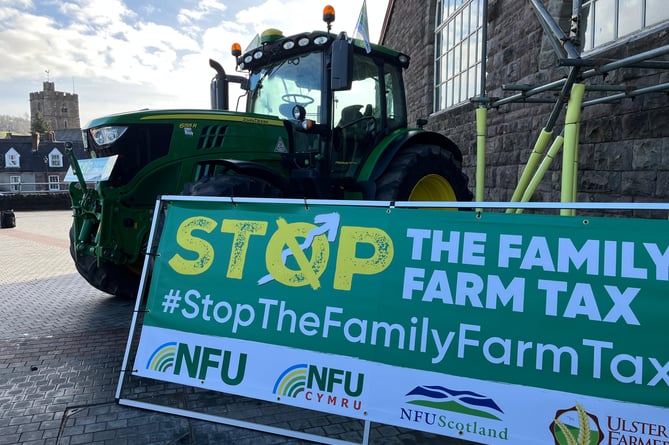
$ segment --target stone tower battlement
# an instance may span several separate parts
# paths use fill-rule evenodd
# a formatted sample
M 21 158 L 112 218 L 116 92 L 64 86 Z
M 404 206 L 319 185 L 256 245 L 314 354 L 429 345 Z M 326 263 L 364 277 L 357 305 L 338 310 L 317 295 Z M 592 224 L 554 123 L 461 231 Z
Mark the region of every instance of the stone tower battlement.
M 81 127 L 79 113 L 79 108 L 78 95 L 75 93 L 70 93 L 55 91 L 55 82 L 45 81 L 43 84 L 43 91 L 30 93 L 30 102 L 31 122 L 34 123 L 39 113 L 48 122 L 53 130 L 77 129 Z

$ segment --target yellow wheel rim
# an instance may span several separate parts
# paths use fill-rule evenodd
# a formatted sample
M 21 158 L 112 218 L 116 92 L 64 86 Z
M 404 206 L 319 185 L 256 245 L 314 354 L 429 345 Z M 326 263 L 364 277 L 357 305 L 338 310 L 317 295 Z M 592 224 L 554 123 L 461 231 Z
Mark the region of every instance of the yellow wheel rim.
M 437 174 L 430 174 L 423 177 L 413 188 L 409 196 L 409 201 L 458 201 L 454 190 L 450 183 L 444 178 Z

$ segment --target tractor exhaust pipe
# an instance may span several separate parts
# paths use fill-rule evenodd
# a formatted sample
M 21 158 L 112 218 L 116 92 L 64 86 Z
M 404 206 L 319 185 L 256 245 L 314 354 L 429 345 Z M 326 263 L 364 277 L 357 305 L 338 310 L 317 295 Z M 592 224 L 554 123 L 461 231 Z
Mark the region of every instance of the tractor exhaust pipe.
M 237 76 L 228 76 L 220 63 L 212 59 L 209 59 L 209 66 L 217 72 L 210 84 L 210 92 L 211 108 L 217 110 L 229 110 L 229 82 L 239 83 L 242 89 L 247 89 L 248 81 L 245 77 Z

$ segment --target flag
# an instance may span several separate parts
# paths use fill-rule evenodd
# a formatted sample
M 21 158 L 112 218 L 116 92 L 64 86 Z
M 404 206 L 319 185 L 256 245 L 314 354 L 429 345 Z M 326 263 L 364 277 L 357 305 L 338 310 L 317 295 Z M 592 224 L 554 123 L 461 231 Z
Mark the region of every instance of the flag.
M 366 0 L 363 0 L 361 9 L 356 26 L 353 37 L 358 38 L 363 40 L 365 49 L 367 53 L 371 52 L 370 40 L 369 36 L 368 23 L 367 11 L 366 4 Z

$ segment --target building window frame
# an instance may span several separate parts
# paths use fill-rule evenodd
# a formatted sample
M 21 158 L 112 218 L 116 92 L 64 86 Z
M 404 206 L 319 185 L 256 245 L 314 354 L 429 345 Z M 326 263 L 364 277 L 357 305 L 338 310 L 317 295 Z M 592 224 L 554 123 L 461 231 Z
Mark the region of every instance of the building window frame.
M 444 111 L 468 102 L 471 98 L 480 95 L 482 91 L 481 76 L 484 43 L 483 40 L 483 4 L 485 0 L 437 0 L 435 25 L 434 106 L 434 112 Z
M 19 192 L 21 187 L 21 176 L 15 175 L 11 175 L 9 178 L 10 187 L 10 191 L 17 192 Z
M 635 4 L 626 0 L 584 0 L 581 9 L 581 17 L 583 22 L 581 39 L 583 51 L 588 52 L 607 46 L 627 37 L 641 33 L 660 26 L 669 24 L 669 10 L 666 6 L 665 0 L 639 0 L 639 4 Z
M 58 168 L 63 166 L 63 156 L 61 152 L 56 148 L 53 148 L 51 152 L 49 153 L 48 160 L 49 167 Z
M 15 148 L 11 147 L 7 152 L 5 155 L 5 164 L 6 168 L 20 168 L 20 154 L 17 152 Z
M 51 191 L 60 191 L 60 179 L 59 175 L 49 175 L 48 178 L 48 190 Z

